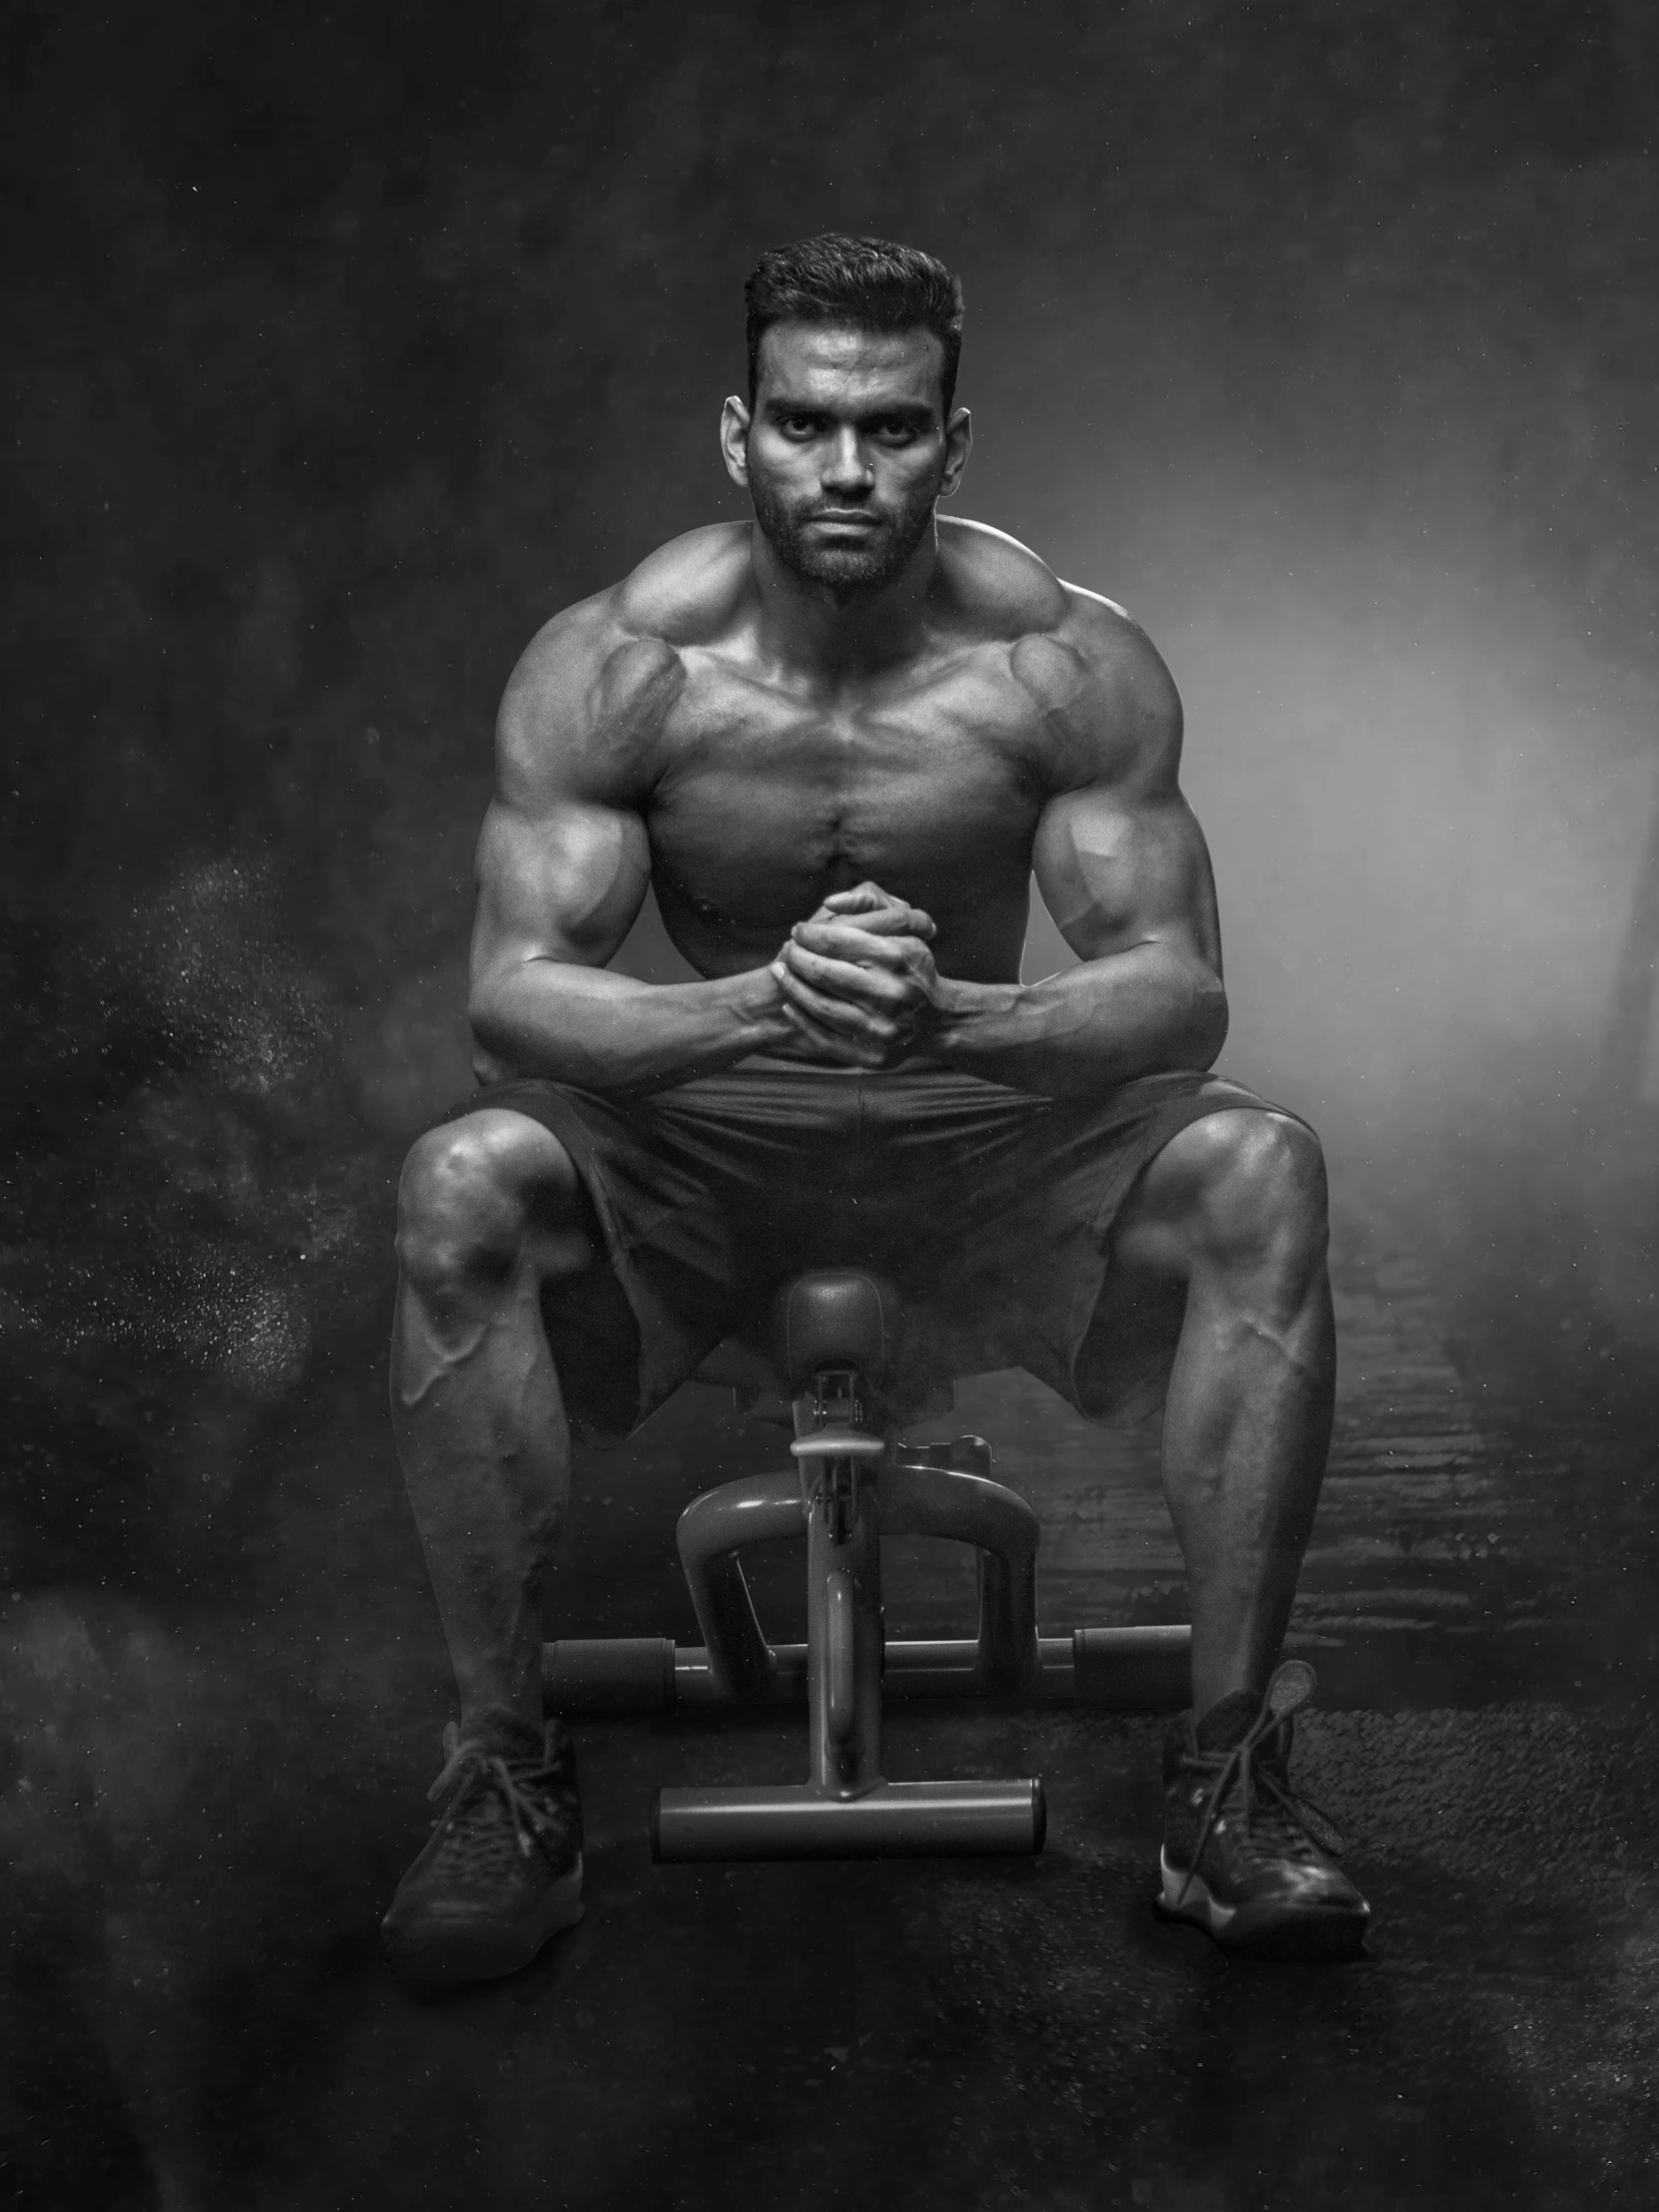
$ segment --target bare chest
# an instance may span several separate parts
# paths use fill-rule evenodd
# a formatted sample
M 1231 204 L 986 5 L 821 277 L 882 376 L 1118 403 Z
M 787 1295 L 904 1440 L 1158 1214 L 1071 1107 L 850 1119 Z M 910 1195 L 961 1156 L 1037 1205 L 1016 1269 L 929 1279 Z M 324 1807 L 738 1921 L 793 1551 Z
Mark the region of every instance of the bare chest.
M 1022 930 L 1034 830 L 1046 794 L 1039 726 L 1028 696 L 1003 670 L 972 667 L 929 683 L 867 691 L 829 701 L 778 691 L 696 660 L 664 736 L 663 764 L 645 812 L 664 915 L 679 907 L 687 923 L 731 938 L 734 948 L 775 937 L 833 891 L 868 878 L 924 907 L 944 929 L 977 937 L 999 913 Z

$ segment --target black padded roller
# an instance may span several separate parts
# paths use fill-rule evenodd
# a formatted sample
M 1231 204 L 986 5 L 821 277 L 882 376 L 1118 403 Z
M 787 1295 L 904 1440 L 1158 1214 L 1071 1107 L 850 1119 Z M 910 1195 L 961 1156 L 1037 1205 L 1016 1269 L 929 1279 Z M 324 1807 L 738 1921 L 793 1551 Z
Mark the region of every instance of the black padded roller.
M 896 1290 L 882 1278 L 863 1269 L 820 1270 L 794 1278 L 778 1295 L 773 1311 L 775 1360 L 792 1395 L 807 1390 L 819 1370 L 837 1367 L 856 1368 L 870 1388 L 878 1389 L 889 1380 L 897 1357 L 900 1305 Z

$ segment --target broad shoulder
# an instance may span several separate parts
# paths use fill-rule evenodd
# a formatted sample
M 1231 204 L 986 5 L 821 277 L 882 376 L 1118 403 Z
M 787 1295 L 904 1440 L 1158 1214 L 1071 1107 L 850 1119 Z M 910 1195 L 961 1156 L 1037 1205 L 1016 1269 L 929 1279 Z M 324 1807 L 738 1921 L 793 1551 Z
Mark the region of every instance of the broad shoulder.
M 719 637 L 740 615 L 752 587 L 752 528 L 748 522 L 734 521 L 701 527 L 668 542 L 648 556 L 615 591 L 618 618 L 633 635 L 660 641 L 672 648 L 708 643 Z
M 1012 654 L 1015 674 L 1044 711 L 1120 742 L 1132 742 L 1138 750 L 1180 748 L 1183 709 L 1172 675 L 1146 633 L 1120 606 L 1094 593 L 1067 584 L 1065 615 L 1048 630 L 1021 638 Z
M 1091 782 L 1104 776 L 1155 781 L 1175 777 L 1183 732 L 1181 701 L 1169 670 L 1143 629 L 1117 604 L 1099 594 L 1063 581 L 1032 551 L 1002 533 L 972 524 L 941 525 L 941 551 L 948 545 L 956 598 L 983 637 L 1006 641 L 1009 668 L 1060 747 L 1055 771 L 1066 781 Z
M 1066 588 L 1035 552 L 1004 532 L 981 523 L 941 516 L 937 524 L 940 563 L 955 620 L 977 638 L 1013 642 L 1026 635 L 1044 633 L 1065 618 Z
M 641 778 L 653 742 L 684 683 L 681 648 L 717 636 L 735 619 L 748 575 L 748 532 L 743 524 L 720 524 L 688 533 L 656 550 L 623 581 L 554 615 L 532 638 L 508 680 L 496 726 L 498 764 L 504 793 L 530 798 L 536 791 L 620 797 Z

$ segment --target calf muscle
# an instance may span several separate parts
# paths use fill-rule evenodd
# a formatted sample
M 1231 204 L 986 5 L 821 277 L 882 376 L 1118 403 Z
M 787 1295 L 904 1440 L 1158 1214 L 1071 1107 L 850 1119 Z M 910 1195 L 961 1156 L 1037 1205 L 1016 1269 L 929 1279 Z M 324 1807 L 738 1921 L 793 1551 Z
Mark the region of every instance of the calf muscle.
M 550 1133 L 521 1116 L 496 1111 L 469 1116 L 426 1137 L 411 1154 L 400 1195 L 399 1251 L 402 1268 L 394 1330 L 391 1388 L 394 1434 L 457 1680 L 463 1717 L 502 1706 L 540 1724 L 541 1593 L 548 1557 L 562 1524 L 568 1495 L 569 1447 L 562 1395 L 540 1317 L 544 1283 L 577 1273 L 591 1261 L 591 1244 L 574 1218 L 576 1179 L 567 1155 Z
M 1311 1132 L 1284 1117 L 1241 1111 L 1211 1116 L 1181 1132 L 1153 1162 L 1120 1221 L 1113 1248 L 1120 1298 L 1132 1298 L 1135 1276 L 1174 1277 L 1187 1284 L 1186 1316 L 1166 1401 L 1162 1459 L 1166 1494 L 1187 1568 L 1192 1607 L 1194 1704 L 1201 1713 L 1236 1690 L 1263 1691 L 1283 1641 L 1323 1479 L 1332 1426 L 1336 1365 L 1335 1329 L 1326 1261 L 1327 1228 L 1323 1161 Z

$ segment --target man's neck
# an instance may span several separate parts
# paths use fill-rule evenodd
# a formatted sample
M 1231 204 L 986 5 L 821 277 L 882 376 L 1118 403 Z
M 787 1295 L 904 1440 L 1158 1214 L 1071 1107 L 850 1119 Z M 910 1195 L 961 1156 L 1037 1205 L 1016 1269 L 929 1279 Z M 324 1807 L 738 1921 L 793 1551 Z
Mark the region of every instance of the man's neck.
M 938 569 L 937 524 L 931 525 L 898 575 L 876 589 L 841 588 L 804 578 L 785 566 L 757 523 L 752 529 L 752 568 L 760 609 L 761 638 L 769 651 L 801 674 L 831 683 L 891 668 L 913 658 L 924 640 L 927 605 Z

